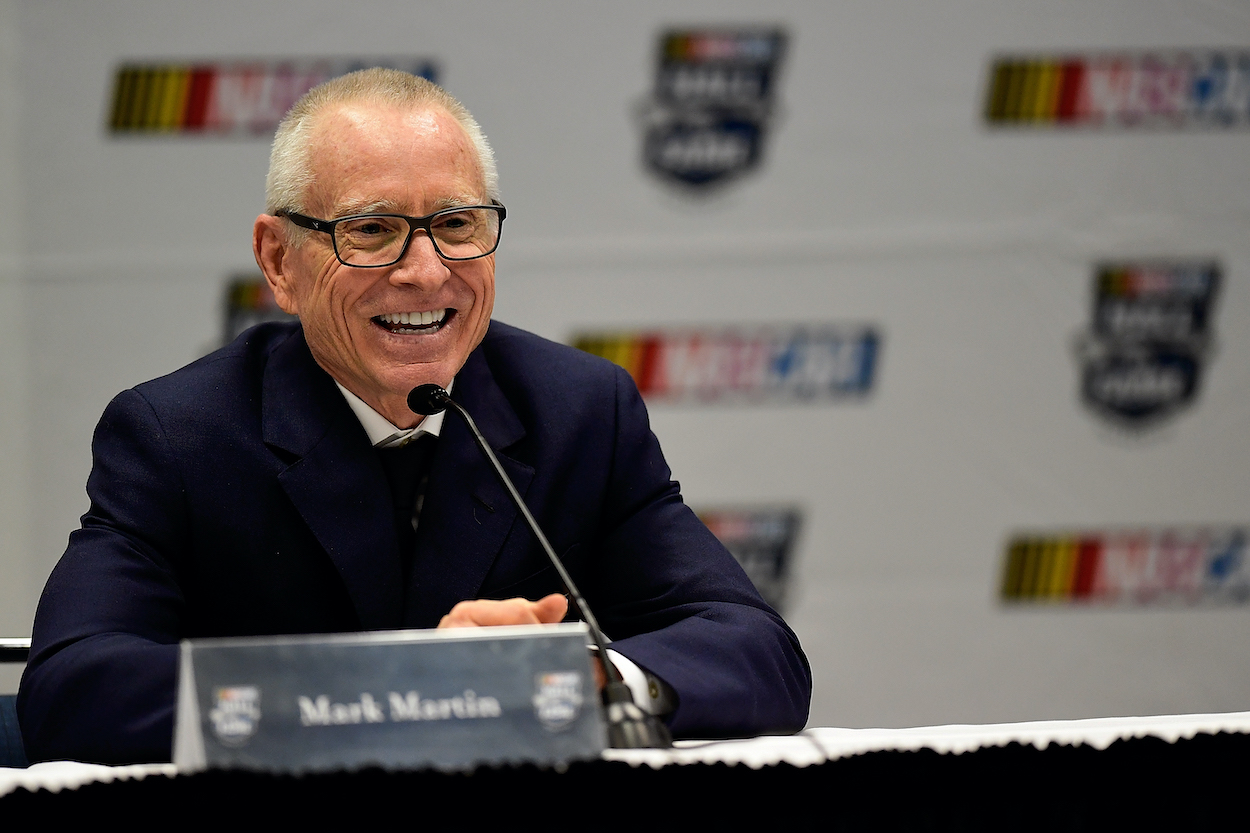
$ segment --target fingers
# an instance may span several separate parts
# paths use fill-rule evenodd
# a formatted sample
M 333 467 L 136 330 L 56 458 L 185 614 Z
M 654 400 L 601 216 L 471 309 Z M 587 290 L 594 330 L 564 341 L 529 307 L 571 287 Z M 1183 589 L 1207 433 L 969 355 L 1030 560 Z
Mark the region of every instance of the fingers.
M 455 605 L 452 609 L 440 622 L 439 627 L 469 627 L 532 624 L 540 624 L 541 621 L 533 610 L 535 603 L 523 599 L 517 598 L 502 601 L 488 600 L 479 600 L 463 601 Z
M 569 602 L 566 597 L 558 593 L 554 593 L 547 596 L 535 603 L 535 613 L 542 623 L 551 624 L 558 623 L 563 620 L 568 610 Z
M 438 628 L 539 624 L 555 623 L 562 620 L 567 610 L 567 599 L 559 594 L 552 594 L 536 602 L 520 598 L 499 601 L 493 600 L 479 600 L 463 601 L 454 606 L 450 612 L 441 619 Z

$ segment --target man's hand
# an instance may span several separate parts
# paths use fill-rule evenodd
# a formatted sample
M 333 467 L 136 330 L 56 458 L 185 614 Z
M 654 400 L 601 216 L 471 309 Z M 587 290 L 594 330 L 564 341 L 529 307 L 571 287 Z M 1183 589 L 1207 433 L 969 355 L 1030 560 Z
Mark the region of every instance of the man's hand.
M 560 623 L 568 610 L 568 599 L 559 593 L 549 595 L 535 602 L 522 598 L 515 598 L 501 601 L 489 600 L 460 601 L 440 622 L 438 628 Z

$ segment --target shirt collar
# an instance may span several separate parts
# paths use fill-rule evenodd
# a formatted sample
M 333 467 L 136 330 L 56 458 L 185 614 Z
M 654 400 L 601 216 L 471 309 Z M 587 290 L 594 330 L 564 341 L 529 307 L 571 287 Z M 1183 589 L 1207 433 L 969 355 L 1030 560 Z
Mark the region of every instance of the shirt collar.
M 401 429 L 397 427 L 336 380 L 335 383 L 367 434 L 372 445 L 376 448 L 388 448 L 401 446 L 425 433 L 438 438 L 446 411 L 424 417 L 418 425 L 409 429 Z M 449 394 L 454 384 L 454 380 L 446 387 Z

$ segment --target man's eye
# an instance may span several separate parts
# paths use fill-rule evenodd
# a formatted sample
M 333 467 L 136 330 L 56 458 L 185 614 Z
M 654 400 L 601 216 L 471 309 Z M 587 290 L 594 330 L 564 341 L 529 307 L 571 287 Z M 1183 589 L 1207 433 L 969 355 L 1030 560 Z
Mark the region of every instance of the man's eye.
M 356 219 L 340 222 L 336 229 L 336 241 L 341 254 L 344 251 L 379 251 L 398 243 L 404 239 L 404 231 L 400 231 L 403 221 L 385 217 L 363 217 Z
M 398 224 L 388 218 L 363 218 L 340 223 L 338 228 L 340 233 L 356 238 L 364 238 L 393 235 L 399 232 Z
M 483 224 L 480 211 L 467 210 L 441 216 L 433 223 L 432 230 L 442 240 L 461 242 L 474 239 L 480 235 L 483 229 Z
M 468 212 L 464 212 L 442 216 L 436 222 L 437 226 L 451 230 L 467 228 L 472 225 L 472 218 Z

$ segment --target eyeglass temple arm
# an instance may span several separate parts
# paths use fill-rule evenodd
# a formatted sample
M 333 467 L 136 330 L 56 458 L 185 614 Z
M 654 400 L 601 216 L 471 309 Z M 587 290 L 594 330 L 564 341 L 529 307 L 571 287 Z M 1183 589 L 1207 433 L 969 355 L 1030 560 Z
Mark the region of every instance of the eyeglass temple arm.
M 328 228 L 323 228 L 327 223 L 305 215 L 285 210 L 280 210 L 275 212 L 275 216 L 286 218 L 296 225 L 311 230 L 330 232 Z

